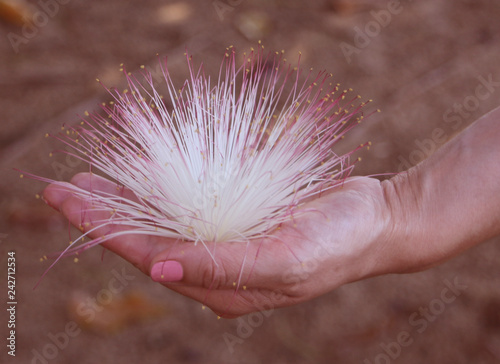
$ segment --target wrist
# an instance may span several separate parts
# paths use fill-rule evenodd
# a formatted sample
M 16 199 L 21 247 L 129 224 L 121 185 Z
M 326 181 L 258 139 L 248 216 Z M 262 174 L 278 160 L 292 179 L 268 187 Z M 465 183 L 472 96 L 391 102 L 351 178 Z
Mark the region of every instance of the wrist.
M 385 261 L 391 262 L 389 266 L 389 273 L 408 273 L 423 270 L 436 264 L 441 260 L 439 253 L 429 248 L 429 245 L 437 247 L 436 241 L 440 233 L 433 231 L 433 226 L 428 224 L 430 211 L 424 205 L 424 194 L 421 169 L 417 166 L 382 183 L 389 219 L 384 246 Z
M 500 168 L 498 162 L 500 129 L 497 124 L 500 117 L 500 108 L 480 119 L 446 144 L 425 161 L 388 181 L 383 182 L 385 197 L 390 215 L 390 232 L 387 244 L 394 253 L 397 264 L 394 272 L 405 272 L 422 270 L 442 262 L 475 245 L 500 233 L 500 196 L 498 192 L 498 181 L 500 177 Z

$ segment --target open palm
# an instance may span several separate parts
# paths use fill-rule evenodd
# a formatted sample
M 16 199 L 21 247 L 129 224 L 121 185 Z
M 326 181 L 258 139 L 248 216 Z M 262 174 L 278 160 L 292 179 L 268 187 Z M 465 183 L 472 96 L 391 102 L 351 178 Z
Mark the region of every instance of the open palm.
M 302 206 L 303 211 L 295 219 L 283 224 L 264 239 L 257 239 L 248 243 L 205 243 L 213 258 L 203 246 L 167 238 L 131 234 L 106 241 L 103 245 L 170 289 L 201 302 L 223 317 L 233 317 L 259 310 L 286 306 L 302 302 L 325 293 L 343 284 L 373 275 L 391 271 L 387 243 L 391 220 L 384 194 L 383 184 L 374 178 L 360 177 L 351 179 L 340 188 Z M 83 202 L 60 184 L 48 185 L 44 193 L 45 200 L 69 219 L 76 226 L 85 226 L 85 222 L 99 220 L 106 212 L 93 212 L 82 217 Z M 82 188 L 116 193 L 116 184 L 101 177 L 84 173 L 76 175 L 70 182 Z M 105 233 L 103 229 L 97 229 L 90 235 L 95 239 Z M 132 191 L 125 191 L 126 195 L 132 196 Z M 128 229 L 121 226 L 115 229 Z

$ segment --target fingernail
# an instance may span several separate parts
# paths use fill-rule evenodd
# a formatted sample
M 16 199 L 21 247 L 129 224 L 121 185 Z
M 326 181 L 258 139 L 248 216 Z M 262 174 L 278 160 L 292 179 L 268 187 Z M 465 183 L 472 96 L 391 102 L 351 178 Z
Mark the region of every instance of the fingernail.
M 153 281 L 158 282 L 176 282 L 181 280 L 183 276 L 183 270 L 182 266 L 179 262 L 175 261 L 166 261 L 164 262 L 159 262 L 153 265 L 150 273 Z

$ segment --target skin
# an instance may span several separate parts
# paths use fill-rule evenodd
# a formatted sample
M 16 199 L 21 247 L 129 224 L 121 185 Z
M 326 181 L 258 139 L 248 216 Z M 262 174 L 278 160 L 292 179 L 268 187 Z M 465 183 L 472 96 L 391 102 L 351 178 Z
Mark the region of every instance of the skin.
M 159 282 L 166 287 L 201 302 L 219 315 L 225 317 L 236 317 L 250 312 L 293 305 L 310 300 L 347 283 L 382 274 L 415 272 L 434 266 L 481 242 L 500 234 L 500 107 L 477 121 L 423 162 L 407 171 L 383 182 L 369 177 L 350 178 L 344 186 L 305 205 L 305 212 L 294 220 L 284 224 L 267 238 L 254 241 L 247 245 L 242 243 L 206 244 L 210 250 L 215 249 L 216 263 L 202 246 L 170 239 L 131 234 L 102 244 L 149 276 L 155 263 L 167 261 L 181 263 L 182 273 L 175 282 Z M 82 201 L 59 185 L 49 185 L 44 192 L 45 201 L 64 215 L 76 226 L 101 216 L 88 214 L 82 222 Z M 98 176 L 85 173 L 75 176 L 70 183 L 86 189 L 102 190 L 117 194 L 116 184 Z M 104 234 L 104 229 L 93 232 L 94 238 Z M 133 198 L 131 190 L 124 193 Z

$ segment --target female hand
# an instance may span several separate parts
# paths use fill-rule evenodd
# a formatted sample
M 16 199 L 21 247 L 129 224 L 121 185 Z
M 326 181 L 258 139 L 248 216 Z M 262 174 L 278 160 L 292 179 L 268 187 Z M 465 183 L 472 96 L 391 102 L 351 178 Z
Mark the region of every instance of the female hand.
M 398 269 L 398 259 L 394 259 L 396 251 L 389 244 L 392 231 L 390 212 L 385 199 L 383 184 L 372 178 L 361 177 L 350 179 L 341 187 L 303 206 L 304 212 L 271 233 L 269 237 L 244 243 L 208 243 L 195 245 L 191 242 L 177 242 L 173 239 L 131 234 L 104 242 L 104 246 L 130 262 L 154 280 L 175 291 L 201 302 L 222 317 L 233 317 L 255 311 L 286 306 L 306 301 L 325 293 L 343 284 Z M 84 203 L 61 184 L 51 184 L 44 192 L 44 198 L 53 207 L 61 212 L 76 226 L 87 226 L 86 222 L 95 221 L 109 213 L 105 211 L 82 214 Z M 94 174 L 83 173 L 75 176 L 71 183 L 81 188 L 117 193 L 116 184 Z M 109 227 L 92 231 L 91 237 L 96 238 L 110 232 Z M 212 252 L 214 260 L 207 250 Z M 132 192 L 124 191 L 130 196 Z
M 446 260 L 472 246 L 500 234 L 500 196 L 498 184 L 500 177 L 500 142 L 500 107 L 481 118 L 425 161 L 406 172 L 384 182 L 365 177 L 350 178 L 344 185 L 325 195 L 302 206 L 303 213 L 297 213 L 295 219 L 283 224 L 264 239 L 257 239 L 248 243 L 205 243 L 205 246 L 171 239 L 130 234 L 107 241 L 103 245 L 129 261 L 156 281 L 175 291 L 201 302 L 223 317 L 232 317 L 255 311 L 286 306 L 306 301 L 329 291 L 343 284 L 378 274 L 407 272 L 421 270 Z M 106 220 L 110 211 L 95 211 L 83 214 L 85 203 L 71 193 L 68 184 L 59 183 L 48 186 L 44 193 L 45 201 L 60 211 L 76 226 L 86 226 L 87 222 Z M 74 177 L 71 183 L 87 190 L 117 193 L 116 184 L 95 175 L 79 174 Z M 91 237 L 97 238 L 110 232 L 109 226 L 92 231 Z M 133 199 L 133 192 L 126 190 L 120 192 Z M 133 229 L 114 225 L 112 229 Z

